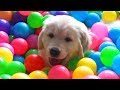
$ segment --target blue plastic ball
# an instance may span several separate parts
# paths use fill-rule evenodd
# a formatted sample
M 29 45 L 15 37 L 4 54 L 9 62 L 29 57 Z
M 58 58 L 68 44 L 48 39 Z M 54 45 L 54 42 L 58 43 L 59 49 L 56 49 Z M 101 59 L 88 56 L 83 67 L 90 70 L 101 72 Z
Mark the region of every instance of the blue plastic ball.
M 99 22 L 100 22 L 101 19 L 100 18 L 98 14 L 94 13 L 89 13 L 85 21 L 85 25 L 89 28 L 91 28 L 94 23 Z
M 91 53 L 89 56 L 89 58 L 93 59 L 96 63 L 97 65 L 97 71 L 102 67 L 104 66 L 101 61 L 100 58 L 100 52 L 93 52 L 95 53 Z
M 24 62 L 25 58 L 23 56 L 15 55 L 14 55 L 13 59 L 14 61 L 18 61 L 24 64 Z
M 103 49 L 104 48 L 108 46 L 111 46 L 116 47 L 116 45 L 114 43 L 106 41 L 107 42 L 103 42 L 99 47 L 99 49 L 100 53 Z
M 116 42 L 116 46 L 120 51 L 120 37 L 119 37 Z
M 56 15 L 68 15 L 70 14 L 66 11 L 57 11 L 53 14 Z
M 111 67 L 102 67 L 98 70 L 97 74 L 98 74 L 105 70 L 112 70 L 113 71 Z
M 53 15 L 57 12 L 55 11 L 50 11 L 50 14 Z
M 100 19 L 102 15 L 102 11 L 95 11 L 95 13 L 99 15 Z
M 88 15 L 88 11 L 71 11 L 69 12 L 70 16 L 71 16 L 78 20 L 79 21 L 84 22 Z
M 108 37 L 114 42 L 112 43 L 116 43 L 116 42 L 120 35 L 120 28 L 116 28 L 118 27 L 114 28 L 111 28 L 109 32 L 108 33 Z
M 29 36 L 30 32 L 30 28 L 26 23 L 22 22 L 19 22 L 15 24 L 12 29 L 13 29 L 13 33 L 16 38 L 27 38 Z
M 120 75 L 120 54 L 118 55 L 113 58 L 112 67 L 112 68 L 116 74 Z

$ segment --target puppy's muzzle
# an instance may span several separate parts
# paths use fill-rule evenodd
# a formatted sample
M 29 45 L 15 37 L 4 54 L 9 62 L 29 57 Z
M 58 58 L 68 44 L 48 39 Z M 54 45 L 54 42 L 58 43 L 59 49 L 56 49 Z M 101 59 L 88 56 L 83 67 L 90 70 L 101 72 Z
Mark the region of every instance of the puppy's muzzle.
M 53 46 L 50 50 L 50 55 L 53 57 L 58 57 L 60 53 L 60 50 L 58 48 L 54 47 Z

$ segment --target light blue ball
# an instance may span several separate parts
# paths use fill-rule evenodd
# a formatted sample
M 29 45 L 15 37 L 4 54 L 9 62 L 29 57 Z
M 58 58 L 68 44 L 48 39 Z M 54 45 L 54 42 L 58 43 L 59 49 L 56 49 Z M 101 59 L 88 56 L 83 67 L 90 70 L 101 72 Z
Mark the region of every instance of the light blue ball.
M 120 54 L 118 55 L 113 58 L 112 67 L 112 68 L 117 75 L 120 75 Z
M 120 37 L 119 37 L 116 42 L 116 46 L 120 51 Z
M 98 70 L 97 74 L 98 74 L 105 70 L 112 70 L 113 71 L 111 67 L 102 67 Z
M 13 59 L 14 61 L 18 61 L 24 64 L 24 60 L 25 60 L 23 56 L 15 55 L 14 55 Z
M 99 51 L 101 52 L 105 47 L 110 46 L 116 47 L 117 46 L 113 43 L 108 41 L 104 42 L 99 46 Z
M 50 11 L 50 14 L 54 15 L 56 12 L 57 11 Z
M 71 11 L 69 12 L 70 16 L 74 17 L 76 19 L 81 22 L 84 22 L 88 15 L 88 11 Z
M 97 71 L 102 67 L 104 66 L 101 61 L 100 58 L 100 52 L 93 52 L 95 53 L 91 53 L 88 57 L 92 59 L 96 62 L 97 66 Z
M 29 36 L 30 32 L 30 27 L 24 22 L 19 22 L 15 24 L 12 29 L 13 31 L 13 35 L 17 38 L 27 38 Z
M 114 43 L 116 44 L 116 42 L 120 35 L 120 28 L 116 28 L 118 27 L 114 28 L 111 28 L 109 32 L 108 31 L 108 36 L 113 42 Z
M 102 11 L 95 11 L 95 13 L 99 15 L 100 19 L 102 15 Z
M 89 28 L 91 28 L 93 24 L 97 23 L 95 22 L 100 22 L 101 19 L 100 18 L 98 14 L 94 13 L 89 13 L 85 21 L 85 25 Z

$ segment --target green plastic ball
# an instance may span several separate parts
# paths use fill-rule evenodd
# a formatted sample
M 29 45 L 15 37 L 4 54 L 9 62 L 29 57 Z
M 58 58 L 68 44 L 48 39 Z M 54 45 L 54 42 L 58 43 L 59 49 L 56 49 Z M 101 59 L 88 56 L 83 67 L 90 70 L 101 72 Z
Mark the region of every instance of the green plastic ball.
M 6 74 L 13 75 L 13 74 L 21 72 L 21 73 L 25 73 L 26 71 L 25 67 L 21 62 L 17 61 L 12 61 L 12 62 L 8 64 L 6 71 Z
M 96 52 L 94 50 L 91 50 L 87 51 L 84 55 L 84 57 L 88 57 L 90 54 Z
M 112 66 L 112 62 L 114 57 L 120 53 L 118 49 L 114 47 L 110 46 L 108 46 L 104 48 L 101 52 L 100 58 L 102 63 L 106 66 Z
M 9 35 L 10 41 L 11 41 L 16 37 L 14 35 Z
M 30 27 L 34 28 L 38 28 L 42 26 L 43 24 L 43 16 L 38 12 L 32 12 L 27 18 L 27 22 Z
M 30 49 L 30 51 L 29 49 L 25 55 L 25 57 L 26 57 L 31 54 L 38 54 L 40 52 L 36 49 Z
M 11 75 L 7 74 L 3 74 L 1 75 L 0 76 L 2 79 L 11 79 Z
M 43 21 L 50 17 L 54 16 L 52 15 L 46 15 L 43 17 Z
M 80 60 L 80 57 L 78 56 L 73 57 L 75 58 L 70 59 L 68 63 L 67 68 L 72 71 L 76 69 L 78 61 Z
M 0 74 L 4 74 L 7 67 L 7 63 L 6 60 L 3 60 L 5 59 L 0 57 Z

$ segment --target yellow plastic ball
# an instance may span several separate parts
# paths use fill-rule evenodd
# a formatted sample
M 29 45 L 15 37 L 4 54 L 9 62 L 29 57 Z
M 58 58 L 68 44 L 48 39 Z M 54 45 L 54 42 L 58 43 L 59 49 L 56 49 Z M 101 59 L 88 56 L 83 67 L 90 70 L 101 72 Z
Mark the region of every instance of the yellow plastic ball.
M 31 79 L 27 74 L 23 73 L 16 73 L 15 75 L 14 73 L 11 77 L 11 79 Z
M 89 67 L 85 66 L 80 66 L 78 67 L 74 70 L 72 75 L 72 79 L 82 79 L 89 75 L 94 75 L 94 73 Z
M 82 66 L 88 66 L 90 69 L 91 67 L 91 69 L 94 73 L 95 74 L 96 74 L 97 66 L 95 61 L 90 58 L 83 58 L 80 60 L 79 61 L 77 65 L 77 67 Z
M 33 79 L 48 79 L 48 77 L 45 72 L 38 70 L 31 72 L 29 75 L 30 78 Z
M 7 48 L 3 47 L 0 47 L 0 57 L 4 58 L 6 61 L 7 62 L 9 63 L 10 62 L 13 60 L 13 55 L 11 51 Z
M 103 11 L 102 15 L 102 19 L 103 21 L 108 23 L 111 22 L 115 21 L 117 19 L 117 15 L 116 11 Z

